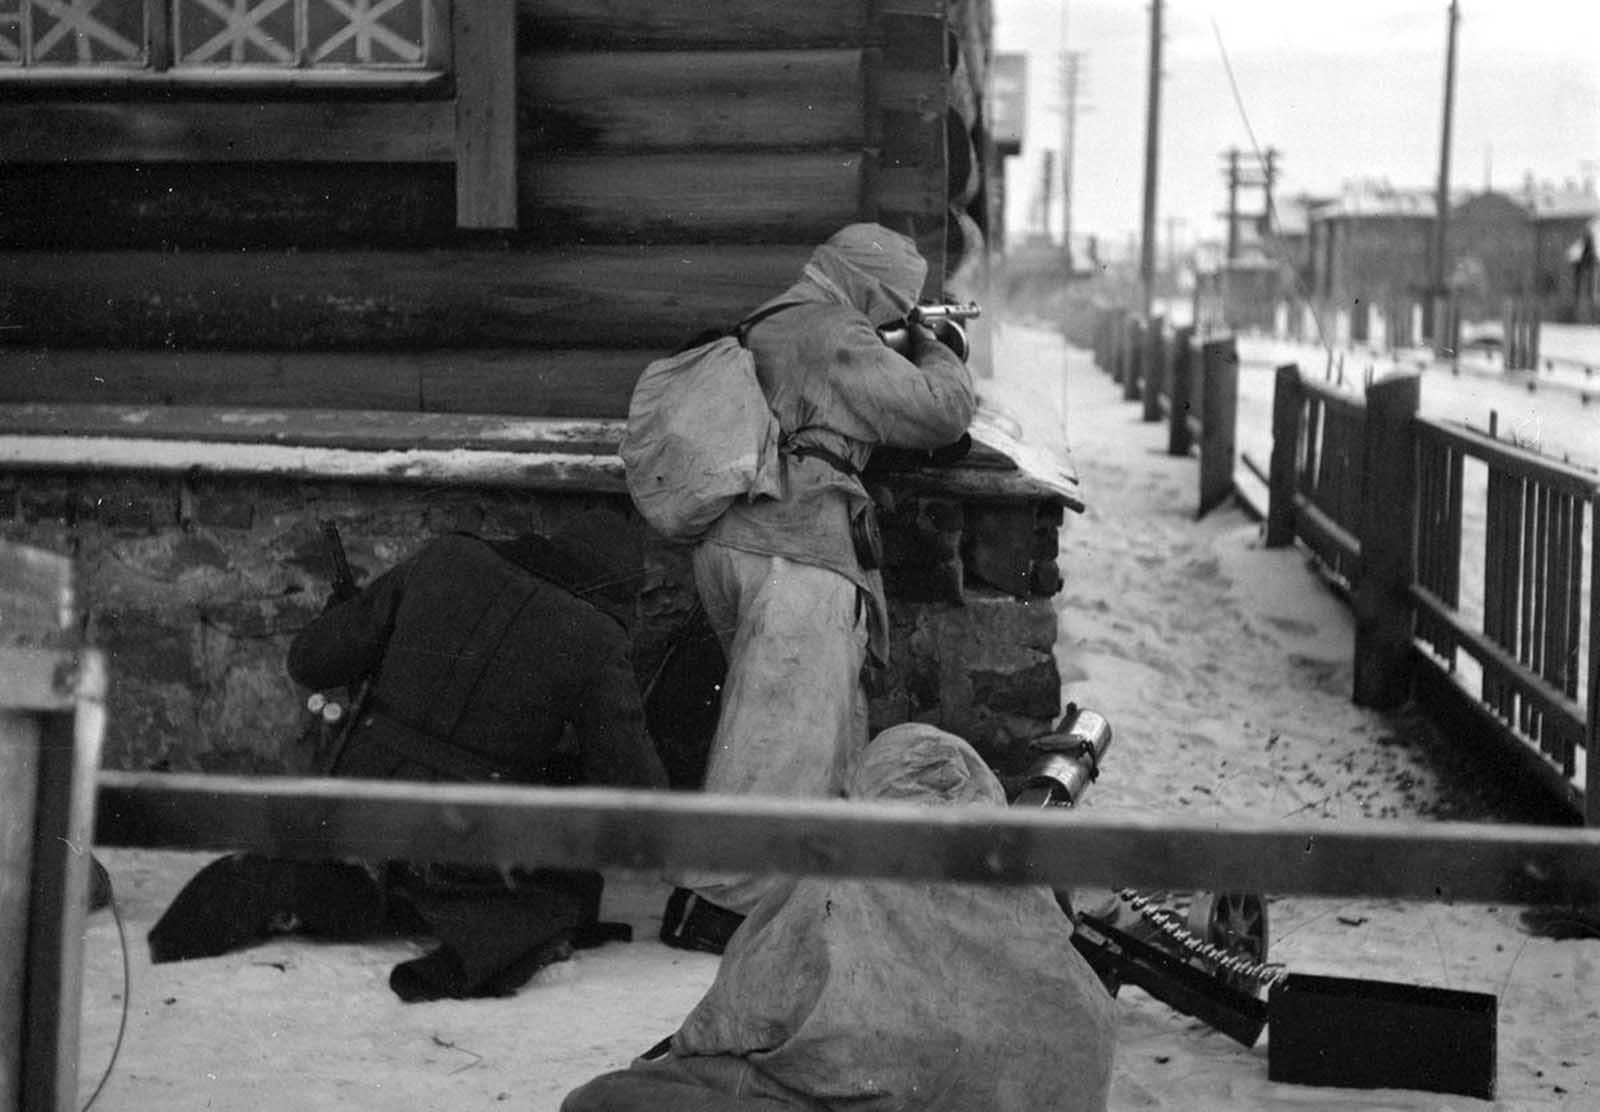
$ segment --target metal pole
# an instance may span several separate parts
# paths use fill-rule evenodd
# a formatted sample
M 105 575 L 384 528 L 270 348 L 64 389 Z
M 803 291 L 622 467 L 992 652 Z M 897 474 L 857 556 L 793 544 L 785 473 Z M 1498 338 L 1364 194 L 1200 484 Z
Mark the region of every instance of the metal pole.
M 1063 139 L 1062 192 L 1063 196 L 1063 247 L 1070 271 L 1073 257 L 1071 242 L 1073 223 L 1072 217 L 1075 132 L 1079 78 L 1079 53 L 1068 51 L 1065 55 L 1063 78 L 1065 82 L 1065 127 Z
M 1451 0 L 1448 15 L 1447 50 L 1440 158 L 1436 200 L 1436 217 L 1432 255 L 1431 282 L 1434 300 L 1446 295 L 1446 257 L 1450 203 L 1450 177 L 1451 143 L 1456 57 L 1457 27 L 1459 17 L 1457 0 Z M 1434 321 L 1435 345 L 1440 341 L 1438 322 Z
M 1148 79 L 1148 97 L 1141 254 L 1141 312 L 1148 317 L 1152 306 L 1155 263 L 1155 235 L 1157 200 L 1157 168 L 1158 164 L 1163 0 L 1152 0 L 1150 60 Z

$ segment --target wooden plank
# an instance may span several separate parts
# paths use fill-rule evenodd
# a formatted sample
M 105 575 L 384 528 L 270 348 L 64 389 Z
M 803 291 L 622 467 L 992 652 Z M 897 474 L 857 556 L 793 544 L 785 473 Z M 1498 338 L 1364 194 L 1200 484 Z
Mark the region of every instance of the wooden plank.
M 671 348 L 701 328 L 731 322 L 796 279 L 814 243 L 753 246 L 590 247 L 580 251 L 327 252 L 101 253 L 0 252 L 0 271 L 9 277 L 0 291 L 0 316 L 16 324 L 6 336 L 11 344 L 162 349 L 304 350 L 540 347 Z
M 0 938 L 7 942 L 0 946 L 0 1108 L 21 1109 L 25 1048 L 28 1037 L 27 985 L 32 954 L 15 940 L 26 939 L 35 907 L 33 896 L 38 817 L 41 738 L 45 731 L 37 709 L 62 705 L 63 652 L 34 647 L 58 640 L 72 628 L 74 614 L 72 565 L 67 557 L 30 547 L 0 542 Z
M 1271 425 L 1272 439 L 1268 478 L 1269 498 L 1263 543 L 1270 549 L 1292 545 L 1296 533 L 1295 510 L 1295 463 L 1299 448 L 1302 409 L 1300 388 L 1301 374 L 1297 363 L 1279 365 L 1275 371 Z M 1180 393 L 1179 380 L 1187 385 L 1187 372 L 1175 372 L 1174 394 Z M 1180 361 L 1187 363 L 1186 353 L 1180 352 Z M 1187 454 L 1187 443 L 1183 452 L 1173 454 Z
M 622 438 L 624 421 L 519 419 L 497 416 L 339 410 L 189 407 L 61 406 L 26 404 L 0 407 L 0 434 L 16 436 L 75 436 L 216 443 L 357 448 L 370 451 L 419 448 L 440 451 L 466 450 L 571 453 L 598 455 L 615 453 Z
M 647 4 L 619 4 L 612 0 L 519 0 L 518 22 L 519 54 L 553 50 L 665 50 L 836 47 L 859 46 L 865 39 L 861 0 L 815 0 L 802 4 L 775 4 L 767 0 L 654 0 Z
M 1205 342 L 1201 352 L 1201 429 L 1198 476 L 1199 491 L 1196 518 L 1204 517 L 1232 494 L 1236 452 L 1236 422 L 1239 362 L 1234 338 L 1228 337 Z M 1143 356 L 1141 345 L 1135 349 Z
M 527 159 L 522 187 L 523 205 L 547 226 L 539 237 L 546 242 L 724 242 L 728 243 L 819 242 L 855 219 L 861 154 L 853 149 L 781 153 L 695 153 Z
M 1318 557 L 1336 571 L 1349 567 L 1359 559 L 1360 547 L 1358 540 L 1324 512 L 1313 502 L 1301 495 L 1296 497 L 1295 506 L 1296 531 Z
M 1569 828 L 1381 821 L 1303 823 L 1190 820 L 1175 815 L 1105 818 L 1088 811 L 991 808 L 930 808 L 906 803 L 784 799 L 688 793 L 117 772 L 101 772 L 95 841 L 104 845 L 206 849 L 251 848 L 271 854 L 399 858 L 677 871 L 686 868 L 1002 884 L 1097 885 L 1490 902 L 1579 902 L 1600 899 L 1600 831 Z
M 1588 651 L 1587 702 L 1583 741 L 1586 757 L 1584 821 L 1591 827 L 1600 827 L 1600 494 L 1589 500 L 1590 535 L 1589 542 L 1589 604 L 1587 613 L 1588 633 L 1587 645 Z
M 76 699 L 72 711 L 44 716 L 40 741 L 38 771 L 39 800 L 35 838 L 33 895 L 27 944 L 29 970 L 26 1010 L 28 1023 L 23 1046 L 25 1108 L 70 1110 L 77 1108 L 79 1029 L 83 983 L 83 956 L 90 873 L 90 850 L 98 772 L 105 727 L 105 663 L 100 653 L 84 650 L 77 655 Z
M 1360 555 L 1355 587 L 1354 703 L 1384 709 L 1401 705 L 1410 693 L 1414 616 L 1409 590 L 1413 577 L 1415 482 L 1415 438 L 1412 421 L 1420 405 L 1420 376 L 1408 375 L 1380 379 L 1367 389 L 1366 417 L 1358 489 L 1365 493 L 1365 508 L 1359 519 Z
M 0 404 L 71 404 L 275 406 L 301 408 L 408 410 L 418 408 L 428 356 L 407 354 L 230 352 L 226 351 L 140 351 L 136 350 L 0 347 Z M 437 358 L 449 365 L 453 358 L 472 359 L 477 353 L 441 353 Z
M 947 137 L 948 85 L 946 6 L 942 0 L 878 0 L 866 6 L 870 47 L 863 61 L 868 70 L 862 106 L 866 156 L 863 160 L 858 208 L 861 219 L 873 220 L 913 238 L 930 266 L 922 294 L 931 298 L 942 298 L 953 262 L 946 257 L 949 196 Z
M 0 164 L 0 248 L 62 250 L 363 249 L 425 250 L 447 246 L 456 239 L 453 167 L 443 163 L 165 163 L 125 164 Z
M 37 717 L 6 709 L 0 703 L 0 937 L 8 941 L 0 949 L 0 1108 L 20 1110 L 24 1044 L 27 1022 L 25 1002 L 29 956 L 25 947 L 12 941 L 26 938 L 32 905 L 32 863 L 34 858 L 40 729 Z
M 1483 461 L 1497 471 L 1521 480 L 1540 483 L 1559 493 L 1588 499 L 1600 491 L 1600 480 L 1594 472 L 1544 455 L 1471 428 L 1419 416 L 1418 423 L 1426 428 L 1428 435 L 1458 448 L 1465 456 Z
M 441 166 L 279 165 L 210 165 L 107 167 L 102 174 L 87 167 L 35 166 L 0 168 L 0 186 L 15 203 L 0 210 L 0 245 L 32 249 L 276 249 L 436 249 L 459 245 L 450 172 Z M 531 156 L 523 160 L 516 189 L 525 228 L 510 239 L 520 248 L 593 243 L 731 243 L 818 242 L 855 218 L 861 154 L 855 147 L 814 150 Z M 896 204 L 908 204 L 940 183 L 898 171 L 888 181 Z
M 1476 659 L 1487 673 L 1494 673 L 1497 690 L 1509 691 L 1514 689 L 1523 705 L 1531 705 L 1542 715 L 1562 720 L 1565 725 L 1581 728 L 1586 718 L 1584 705 L 1566 693 L 1553 687 L 1540 675 L 1494 641 L 1472 629 L 1455 610 L 1425 588 L 1414 585 L 1409 589 L 1410 598 L 1435 621 L 1451 629 L 1463 651 Z M 1497 708 L 1500 718 L 1509 720 L 1510 716 L 1502 709 Z
M 375 353 L 353 352 L 276 353 L 215 351 L 153 351 L 0 348 L 0 404 L 195 406 L 241 406 L 292 409 L 373 410 L 495 414 L 555 418 L 624 416 L 638 373 L 656 350 L 600 349 L 539 350 L 511 349 Z
M 1558 803 L 1580 817 L 1584 812 L 1585 794 L 1522 738 L 1485 703 L 1475 698 L 1463 688 L 1457 677 L 1430 656 L 1419 653 L 1415 666 L 1415 698 L 1448 737 L 1476 747 L 1482 758 L 1499 765 L 1507 779 L 1531 781 Z M 1491 774 L 1497 771 L 1492 763 L 1485 771 Z
M 630 152 L 861 148 L 862 65 L 859 49 L 809 50 L 533 53 L 518 61 L 518 103 L 527 124 L 522 140 L 529 154 L 572 152 Z
M 449 101 L 255 100 L 130 100 L 112 102 L 83 100 L 19 101 L 0 103 L 0 163 L 103 162 L 245 162 L 274 161 L 361 162 L 447 162 L 453 160 L 454 110 Z
M 453 353 L 450 357 L 430 357 L 426 352 L 415 357 L 421 368 L 423 410 L 444 413 L 495 413 L 549 418 L 626 417 L 635 381 L 649 360 L 663 354 L 663 350 L 557 350 Z
M 518 207 L 515 0 L 474 0 L 452 4 L 453 73 L 455 86 L 455 145 L 457 225 L 469 229 L 514 229 L 518 223 Z

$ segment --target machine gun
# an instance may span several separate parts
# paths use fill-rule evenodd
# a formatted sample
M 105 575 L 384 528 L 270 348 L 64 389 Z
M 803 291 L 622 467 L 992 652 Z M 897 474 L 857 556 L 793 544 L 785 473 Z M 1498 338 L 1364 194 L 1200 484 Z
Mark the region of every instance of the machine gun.
M 915 306 L 904 319 L 881 326 L 878 330 L 885 343 L 903 356 L 909 353 L 914 326 L 925 328 L 966 362 L 970 353 L 970 348 L 962 322 L 981 316 L 981 308 L 975 301 L 962 304 L 950 303 L 926 304 Z
M 1267 963 L 1266 904 L 1257 894 L 1195 893 L 1185 914 L 1151 896 L 1124 889 L 1090 910 L 1076 911 L 1064 892 L 1057 898 L 1076 926 L 1072 942 L 1114 997 L 1124 983 L 1133 984 L 1179 1012 L 1193 1016 L 1248 1047 L 1254 1045 L 1267 1021 L 1267 1002 L 1258 995 L 1286 975 L 1282 968 Z M 1028 767 L 1010 795 L 1013 807 L 1074 807 L 1097 775 L 1113 734 L 1105 717 L 1070 704 L 1056 731 L 1031 742 Z

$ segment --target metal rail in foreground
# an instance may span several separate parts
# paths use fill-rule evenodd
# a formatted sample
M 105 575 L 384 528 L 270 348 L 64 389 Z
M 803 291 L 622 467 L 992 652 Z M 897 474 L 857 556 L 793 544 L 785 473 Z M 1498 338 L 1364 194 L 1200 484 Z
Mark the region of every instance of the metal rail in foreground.
M 1092 810 L 1028 811 L 969 807 L 929 808 L 909 804 L 787 800 L 661 792 L 115 772 L 100 773 L 95 843 L 110 846 L 259 850 L 275 854 L 603 867 L 645 871 L 691 867 L 726 871 L 846 875 L 960 882 L 1254 891 L 1288 894 L 1519 903 L 1600 902 L 1600 829 L 1450 823 L 1266 823 L 1195 821 L 1168 816 L 1098 818 Z

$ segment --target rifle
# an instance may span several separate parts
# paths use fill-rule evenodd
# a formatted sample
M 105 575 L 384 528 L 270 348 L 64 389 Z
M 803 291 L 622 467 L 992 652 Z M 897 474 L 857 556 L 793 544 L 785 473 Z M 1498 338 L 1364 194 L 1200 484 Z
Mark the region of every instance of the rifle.
M 881 326 L 878 331 L 886 344 L 902 355 L 909 355 L 913 327 L 920 327 L 931 331 L 936 339 L 950 348 L 966 363 L 970 349 L 962 322 L 981 316 L 981 308 L 975 301 L 962 304 L 950 303 L 925 304 L 914 306 L 904 319 Z
M 1179 1012 L 1193 1016 L 1248 1047 L 1254 1045 L 1267 1021 L 1267 1003 L 1256 994 L 1285 976 L 1281 967 L 1266 963 L 1266 902 L 1254 894 L 1196 893 L 1187 918 L 1150 897 L 1124 888 L 1108 902 L 1090 911 L 1074 911 L 1064 893 L 1056 895 L 1075 927 L 1072 942 L 1114 997 L 1124 982 L 1133 984 Z M 1113 733 L 1103 716 L 1070 703 L 1056 731 L 1030 743 L 1031 761 L 1012 795 L 1012 806 L 1073 808 L 1098 774 Z

